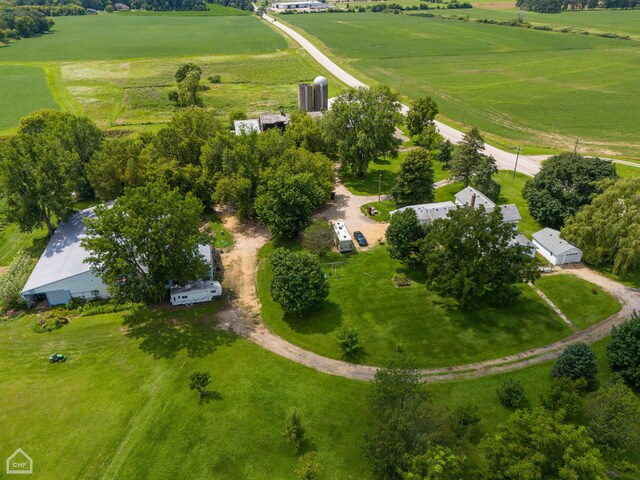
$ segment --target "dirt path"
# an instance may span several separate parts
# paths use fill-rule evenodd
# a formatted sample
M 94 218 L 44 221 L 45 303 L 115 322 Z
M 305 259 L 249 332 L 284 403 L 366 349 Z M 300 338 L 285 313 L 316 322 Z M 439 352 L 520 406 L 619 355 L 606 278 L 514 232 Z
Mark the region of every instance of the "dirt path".
M 269 240 L 269 233 L 262 227 L 255 224 L 240 224 L 234 217 L 228 216 L 224 219 L 225 227 L 234 235 L 235 246 L 222 255 L 225 266 L 225 281 L 227 304 L 218 314 L 219 323 L 222 328 L 229 329 L 274 353 L 300 364 L 328 374 L 358 380 L 368 381 L 374 378 L 377 367 L 353 364 L 325 357 L 303 349 L 274 334 L 261 322 L 260 315 L 261 306 L 257 295 L 256 284 L 258 265 L 257 251 Z M 593 343 L 609 335 L 612 326 L 618 325 L 627 319 L 635 309 L 640 311 L 640 290 L 626 287 L 579 264 L 561 268 L 563 272 L 576 275 L 601 287 L 619 300 L 623 307 L 620 312 L 586 329 L 548 345 L 500 358 L 470 364 L 419 370 L 424 382 L 433 382 L 480 377 L 520 369 L 556 358 L 568 345 L 579 342 Z M 361 214 L 359 207 L 378 198 L 354 196 L 340 183 L 336 189 L 336 201 L 319 215 L 332 220 L 341 219 L 373 238 L 384 233 L 385 224 L 378 224 Z

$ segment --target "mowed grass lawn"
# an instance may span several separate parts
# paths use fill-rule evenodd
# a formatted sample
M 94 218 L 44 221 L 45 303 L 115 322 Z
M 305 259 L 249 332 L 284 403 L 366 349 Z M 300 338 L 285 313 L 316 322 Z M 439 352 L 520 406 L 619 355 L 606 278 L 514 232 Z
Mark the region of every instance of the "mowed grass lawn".
M 349 171 L 340 171 L 340 178 L 346 187 L 355 195 L 377 195 L 380 187 L 380 191 L 381 195 L 389 195 L 396 181 L 396 177 L 408 152 L 404 151 L 399 153 L 397 158 L 381 157 L 370 162 L 366 173 L 362 176 L 358 176 Z M 442 163 L 433 159 L 434 177 L 434 181 L 442 180 L 448 177 L 448 171 L 442 169 Z
M 552 302 L 558 306 L 571 322 L 581 329 L 583 329 L 620 311 L 621 305 L 615 298 L 601 288 L 576 276 L 564 274 L 558 275 L 545 275 L 538 279 L 535 284 Z
M 429 94 L 436 99 L 444 116 L 493 134 L 527 145 L 569 148 L 579 135 L 583 151 L 604 154 L 627 154 L 636 157 L 640 142 L 640 124 L 636 113 L 640 110 L 640 77 L 637 73 L 640 51 L 640 42 L 521 29 L 494 25 L 397 15 L 366 14 L 292 15 L 285 20 L 318 38 L 344 63 L 377 81 L 388 84 L 414 98 Z
M 0 116 L 0 131 L 13 127 L 18 123 L 19 119 L 35 110 L 43 108 L 58 109 L 58 105 L 51 94 L 45 73 L 42 69 L 34 66 L 4 65 L 0 64 L 0 105 L 2 109 Z M 3 51 L 0 47 L 0 59 Z
M 385 366 L 404 358 L 417 367 L 438 367 L 463 364 L 495 358 L 547 344 L 570 334 L 570 330 L 542 300 L 527 286 L 522 286 L 522 294 L 516 305 L 501 308 L 483 307 L 471 312 L 461 311 L 454 300 L 443 298 L 426 289 L 419 272 L 407 270 L 401 263 L 390 258 L 385 247 L 378 247 L 365 253 L 329 259 L 325 262 L 338 261 L 336 278 L 332 266 L 325 265 L 330 285 L 330 295 L 318 314 L 301 316 L 284 315 L 279 305 L 272 300 L 269 291 L 272 274 L 269 258 L 274 244 L 269 244 L 260 251 L 260 271 L 258 279 L 258 289 L 263 308 L 263 319 L 275 333 L 302 347 L 332 358 L 341 358 L 342 354 L 337 344 L 336 335 L 340 327 L 350 324 L 356 329 L 364 345 L 365 355 L 358 360 L 367 364 Z M 395 272 L 405 272 L 413 280 L 410 287 L 397 288 L 391 283 Z
M 56 17 L 52 33 L 40 37 L 23 39 L 0 49 L 0 61 L 40 62 L 88 60 L 92 61 L 137 58 L 157 58 L 192 55 L 241 54 L 271 53 L 286 48 L 286 42 L 280 35 L 263 25 L 256 16 L 213 16 L 191 17 L 165 15 L 147 16 L 113 14 L 75 17 Z
M 46 245 L 46 237 L 47 233 L 45 228 L 38 229 L 29 233 L 21 232 L 16 224 L 9 224 L 0 230 L 0 267 L 9 265 L 15 256 L 20 250 L 32 248 L 34 252 L 38 257 L 40 253 L 40 246 Z
M 214 328 L 215 304 L 193 309 L 145 310 L 133 316 L 121 313 L 76 319 L 61 329 L 48 334 L 32 333 L 33 314 L 14 321 L 0 323 L 0 388 L 3 400 L 0 419 L 2 453 L 22 448 L 34 459 L 34 478 L 205 479 L 296 479 L 297 458 L 293 449 L 281 434 L 287 410 L 296 408 L 300 410 L 308 438 L 302 448 L 315 451 L 325 479 L 370 479 L 361 448 L 365 425 L 367 385 L 318 373 L 276 356 L 252 344 Z M 198 395 L 189 389 L 189 375 L 202 370 L 212 372 L 212 401 L 199 405 Z M 53 353 L 65 353 L 69 359 L 65 364 L 49 364 L 47 357 Z

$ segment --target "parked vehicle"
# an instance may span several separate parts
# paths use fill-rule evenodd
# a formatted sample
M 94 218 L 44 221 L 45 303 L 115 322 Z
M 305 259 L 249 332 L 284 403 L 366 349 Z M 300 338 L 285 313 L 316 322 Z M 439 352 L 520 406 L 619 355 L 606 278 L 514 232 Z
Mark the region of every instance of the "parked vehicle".
M 173 306 L 186 305 L 188 306 L 197 303 L 208 302 L 222 295 L 222 287 L 219 281 L 198 281 L 182 286 L 174 287 L 170 289 L 170 301 Z
M 364 235 L 359 231 L 355 231 L 354 233 L 354 237 L 358 243 L 361 247 L 364 247 L 368 245 L 368 243 Z
M 354 245 L 351 237 L 347 229 L 345 224 L 342 222 L 333 222 L 334 234 L 336 245 L 340 253 L 352 252 L 354 249 Z
M 52 354 L 49 358 L 49 362 L 52 363 L 65 362 L 66 360 L 66 356 L 61 354 Z

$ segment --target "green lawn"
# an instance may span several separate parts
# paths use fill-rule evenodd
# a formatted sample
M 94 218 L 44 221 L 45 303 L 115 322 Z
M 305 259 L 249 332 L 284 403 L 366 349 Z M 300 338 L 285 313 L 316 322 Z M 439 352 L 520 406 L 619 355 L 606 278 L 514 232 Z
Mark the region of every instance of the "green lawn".
M 583 151 L 636 156 L 640 146 L 637 113 L 640 109 L 640 78 L 637 74 L 637 65 L 640 58 L 640 42 L 539 31 L 476 23 L 397 15 L 367 14 L 290 15 L 286 21 L 316 37 L 338 57 L 340 62 L 376 81 L 387 83 L 412 98 L 430 94 L 436 99 L 444 116 L 467 125 L 474 125 L 491 134 L 527 145 L 568 149 L 579 135 Z M 601 122 L 601 112 L 605 112 L 610 121 Z
M 640 166 L 638 167 L 622 164 L 616 164 L 616 170 L 619 176 L 624 177 L 631 177 L 640 176 Z
M 337 260 L 345 263 L 337 267 L 337 278 L 329 265 L 326 269 L 330 285 L 330 295 L 318 314 L 301 317 L 284 314 L 279 306 L 270 297 L 269 288 L 272 273 L 268 259 L 274 245 L 270 244 L 261 250 L 258 289 L 263 308 L 263 319 L 275 333 L 302 347 L 333 358 L 342 358 L 336 342 L 336 332 L 342 325 L 351 324 L 358 332 L 363 342 L 366 354 L 360 361 L 373 365 L 386 365 L 405 357 L 415 366 L 434 367 L 462 364 L 499 357 L 550 343 L 569 334 L 570 330 L 529 287 L 523 285 L 521 298 L 514 306 L 503 308 L 484 307 L 472 312 L 461 311 L 454 300 L 442 298 L 426 289 L 419 273 L 407 270 L 401 263 L 390 258 L 385 247 L 379 247 L 365 253 L 341 257 Z M 411 287 L 396 288 L 391 282 L 395 272 L 405 272 L 413 279 Z
M 46 240 L 46 228 L 36 230 L 30 233 L 21 232 L 16 224 L 11 224 L 0 230 L 0 267 L 9 265 L 18 251 L 32 247 L 36 256 L 39 256 Z
M 408 153 L 407 150 L 399 153 L 397 158 L 379 158 L 370 162 L 368 169 L 364 176 L 360 177 L 348 171 L 340 173 L 340 177 L 345 186 L 355 195 L 378 195 L 380 185 L 380 194 L 385 195 L 390 194 L 402 162 Z M 448 177 L 448 171 L 442 170 L 442 163 L 433 159 L 434 177 L 435 182 Z
M 44 71 L 40 68 L 31 66 L 5 65 L 0 65 L 0 103 L 2 110 L 0 117 L 0 131 L 13 127 L 18 123 L 19 119 L 35 110 L 45 108 L 58 109 L 58 105 L 51 94 Z M 0 49 L 0 59 L 2 56 L 2 49 Z
M 552 302 L 556 304 L 572 323 L 581 329 L 585 328 L 606 318 L 620 311 L 621 306 L 617 300 L 601 288 L 574 275 L 560 274 L 562 275 L 545 275 L 536 281 L 536 285 Z
M 286 42 L 280 35 L 263 25 L 256 16 L 225 16 L 187 17 L 166 15 L 152 16 L 122 15 L 98 15 L 74 17 L 55 17 L 56 25 L 51 33 L 41 37 L 23 39 L 0 49 L 0 61 L 40 62 L 88 60 L 92 61 L 137 58 L 157 58 L 192 55 L 203 55 L 272 53 L 286 48 Z
M 304 448 L 316 451 L 325 479 L 361 479 L 367 467 L 361 452 L 366 400 L 366 385 L 313 372 L 274 355 L 250 343 L 212 328 L 216 304 L 189 310 L 143 311 L 133 316 L 117 314 L 80 318 L 52 334 L 36 334 L 30 330 L 35 318 L 29 315 L 13 322 L 0 323 L 0 348 L 4 355 L 0 367 L 0 388 L 3 398 L 0 421 L 3 438 L 3 454 L 21 447 L 35 460 L 34 478 L 152 478 L 156 479 L 205 478 L 266 480 L 295 478 L 296 456 L 280 434 L 287 410 L 299 408 L 309 436 Z M 210 403 L 199 404 L 196 394 L 188 389 L 190 373 L 201 370 L 212 372 L 215 395 Z M 51 365 L 46 358 L 55 351 L 69 355 L 68 363 Z

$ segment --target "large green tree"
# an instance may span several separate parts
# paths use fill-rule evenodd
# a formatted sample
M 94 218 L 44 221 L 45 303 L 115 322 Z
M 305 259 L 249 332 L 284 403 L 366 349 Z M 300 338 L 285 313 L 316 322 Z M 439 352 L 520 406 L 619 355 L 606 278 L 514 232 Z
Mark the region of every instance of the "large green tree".
M 470 131 L 465 134 L 463 138 L 458 144 L 452 159 L 448 162 L 452 181 L 462 183 L 466 186 L 472 186 L 480 191 L 493 200 L 497 201 L 500 191 L 500 186 L 492 178 L 497 171 L 496 161 L 492 156 L 484 154 L 484 140 L 477 128 L 473 127 Z
M 148 163 L 147 158 L 141 155 L 144 144 L 139 138 L 132 137 L 110 139 L 104 142 L 102 149 L 94 154 L 87 168 L 87 176 L 97 196 L 104 201 L 112 200 L 124 194 L 125 188 L 141 186 L 148 181 Z
M 371 88 L 362 87 L 349 89 L 337 98 L 332 107 L 326 114 L 322 122 L 326 138 L 326 142 L 330 145 L 334 145 L 344 168 L 350 170 L 360 177 L 366 173 L 369 162 L 385 155 L 396 156 L 398 147 L 401 142 L 394 135 L 396 126 L 401 120 L 399 96 L 386 85 L 379 85 Z
M 640 265 L 640 178 L 618 179 L 614 184 L 610 181 L 602 183 L 604 190 L 593 198 L 591 204 L 583 206 L 575 215 L 567 221 L 565 226 L 562 230 L 562 236 L 583 250 L 583 258 L 590 263 L 597 265 L 610 265 L 615 274 L 622 274 L 637 269 Z
M 540 170 L 535 177 L 527 182 L 523 190 L 523 195 L 534 219 L 544 226 L 558 229 L 583 206 L 591 202 L 592 196 L 600 191 L 598 181 L 607 178 L 616 178 L 615 166 L 612 162 L 593 157 L 585 157 L 576 153 L 563 153 L 551 157 L 543 162 Z
M 455 298 L 463 308 L 474 308 L 485 299 L 499 305 L 513 301 L 521 293 L 516 284 L 534 280 L 538 274 L 534 260 L 527 254 L 527 248 L 518 244 L 511 244 L 516 232 L 513 225 L 503 222 L 500 212 L 496 210 L 488 215 L 483 208 L 462 207 L 451 211 L 447 219 L 439 219 L 426 226 L 426 235 L 420 244 L 418 258 L 425 268 L 428 286 L 444 295 Z
M 402 163 L 393 188 L 391 194 L 395 202 L 398 207 L 433 202 L 434 198 L 434 187 L 433 189 L 434 176 L 433 165 L 429 151 L 422 148 L 418 148 L 409 152 Z
M 437 104 L 430 96 L 426 96 L 417 99 L 413 102 L 409 111 L 406 116 L 406 121 L 407 127 L 411 136 L 420 136 L 425 130 L 434 126 L 435 117 L 440 112 Z
M 275 251 L 271 258 L 273 269 L 273 276 L 270 287 L 270 292 L 274 300 L 279 303 L 285 312 L 299 314 L 310 312 L 318 308 L 327 297 L 329 292 L 329 286 L 316 255 L 305 252 L 292 252 L 281 248 Z
M 45 224 L 50 237 L 55 231 L 55 219 L 64 220 L 73 208 L 74 198 L 82 178 L 82 164 L 77 153 L 63 147 L 60 138 L 48 132 L 27 134 L 21 133 L 0 144 L 0 197 L 4 197 L 3 205 L 6 221 L 17 223 L 22 231 L 31 231 Z
M 425 232 L 417 217 L 415 210 L 408 208 L 404 210 L 394 213 L 391 218 L 389 226 L 386 231 L 386 239 L 389 245 L 388 251 L 391 257 L 404 261 L 409 260 L 418 250 L 419 241 L 424 237 Z
M 111 205 L 102 205 L 95 208 L 95 218 L 86 220 L 87 236 L 82 243 L 90 254 L 87 260 L 93 270 L 105 283 L 114 296 L 134 301 L 155 302 L 166 297 L 168 283 L 174 281 L 181 284 L 206 276 L 207 266 L 198 252 L 198 246 L 211 241 L 210 236 L 200 230 L 201 218 L 204 208 L 201 202 L 191 194 L 183 195 L 177 190 L 172 190 L 164 183 L 156 182 L 137 188 L 127 189 L 123 195 Z
M 611 341 L 607 346 L 607 359 L 610 367 L 614 372 L 618 373 L 627 384 L 640 391 L 640 314 L 634 312 L 631 318 L 618 327 L 613 326 L 611 334 Z
M 543 408 L 536 408 L 531 411 L 527 410 L 517 410 L 505 424 L 499 425 L 496 432 L 485 437 L 480 444 L 480 449 L 488 462 L 489 478 L 494 480 L 535 479 L 579 480 L 603 480 L 608 478 L 606 465 L 599 450 L 595 447 L 584 427 L 562 423 L 562 416 L 552 414 Z

